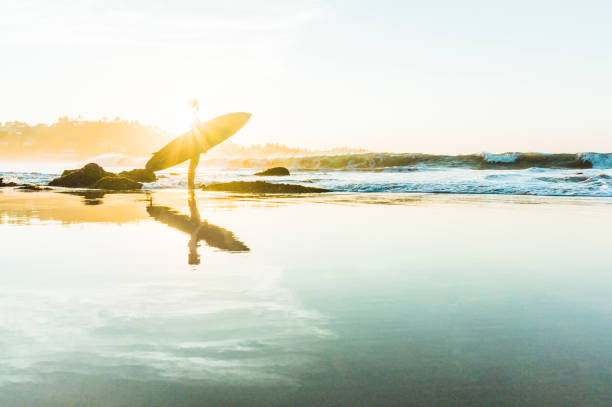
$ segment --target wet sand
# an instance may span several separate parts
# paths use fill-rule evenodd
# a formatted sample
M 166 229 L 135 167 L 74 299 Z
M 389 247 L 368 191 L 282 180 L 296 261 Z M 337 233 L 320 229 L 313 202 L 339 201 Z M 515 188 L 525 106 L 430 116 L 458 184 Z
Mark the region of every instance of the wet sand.
M 299 405 L 506 406 L 612 406 L 612 262 L 609 251 L 612 226 L 612 199 L 511 196 L 407 194 L 336 194 L 268 197 L 198 192 L 192 201 L 185 191 L 122 194 L 0 191 L 0 406 L 156 406 Z

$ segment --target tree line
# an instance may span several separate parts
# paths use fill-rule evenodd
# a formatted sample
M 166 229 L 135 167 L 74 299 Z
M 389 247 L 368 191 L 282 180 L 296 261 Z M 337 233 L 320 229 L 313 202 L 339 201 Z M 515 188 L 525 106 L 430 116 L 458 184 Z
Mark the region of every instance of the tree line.
M 92 121 L 60 117 L 56 122 L 49 125 L 43 124 L 30 125 L 26 123 L 17 121 L 0 123 L 0 156 L 15 158 L 53 158 L 82 159 L 101 154 L 112 153 L 123 154 L 131 156 L 142 156 L 150 154 L 170 139 L 170 134 L 155 127 L 141 124 L 136 121 L 120 120 L 122 119 Z
M 104 154 L 119 154 L 134 157 L 148 156 L 170 141 L 173 135 L 156 127 L 141 124 L 136 121 L 123 120 L 117 117 L 113 120 L 104 119 L 96 121 L 82 120 L 79 116 L 75 119 L 60 117 L 56 122 L 49 125 L 43 124 L 30 125 L 19 121 L 0 123 L 0 158 L 21 159 L 80 160 Z M 280 144 L 272 143 L 244 146 L 228 141 L 219 145 L 207 154 L 210 158 L 227 157 L 245 157 L 300 156 L 322 154 L 338 154 L 359 153 L 367 151 L 359 149 L 339 148 L 328 150 L 312 150 L 290 147 Z

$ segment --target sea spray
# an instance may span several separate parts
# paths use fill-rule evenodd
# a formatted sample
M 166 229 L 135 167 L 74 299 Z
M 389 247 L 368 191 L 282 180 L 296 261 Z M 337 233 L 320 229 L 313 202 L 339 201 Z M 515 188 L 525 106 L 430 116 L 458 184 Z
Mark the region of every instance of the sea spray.
M 517 169 L 540 168 L 565 169 L 612 168 L 612 154 L 600 153 L 568 153 L 564 154 L 526 153 L 513 152 L 498 154 L 487 153 L 460 155 L 441 155 L 410 153 L 399 154 L 395 153 L 375 153 L 298 157 L 248 158 L 227 158 L 203 159 L 200 165 L 214 167 L 227 166 L 237 168 L 264 168 L 276 166 L 282 166 L 297 169 L 375 170 L 382 170 L 392 168 L 432 169 L 437 168 L 500 169 Z
M 258 170 L 276 166 L 292 167 L 290 176 L 283 177 L 282 183 L 303 185 L 350 193 L 407 193 L 514 194 L 569 196 L 612 197 L 612 155 L 601 153 L 564 154 L 522 153 L 451 155 L 369 153 L 308 157 L 282 157 L 263 159 L 232 159 L 220 161 L 204 161 L 200 166 L 195 184 L 206 185 L 217 182 L 250 181 L 261 180 L 255 174 Z M 45 185 L 72 164 L 57 168 L 44 164 L 30 164 L 26 167 L 17 165 L 14 170 L 0 171 L 0 176 L 21 183 Z M 144 184 L 144 189 L 186 188 L 186 168 L 174 168 L 158 172 L 158 181 Z M 125 168 L 104 167 L 109 171 L 119 172 Z

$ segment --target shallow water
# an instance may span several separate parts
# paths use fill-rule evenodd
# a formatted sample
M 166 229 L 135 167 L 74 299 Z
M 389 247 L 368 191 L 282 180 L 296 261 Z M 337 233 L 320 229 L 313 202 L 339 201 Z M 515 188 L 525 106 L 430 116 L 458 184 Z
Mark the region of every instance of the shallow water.
M 525 169 L 481 169 L 446 167 L 433 167 L 425 165 L 404 167 L 390 167 L 374 169 L 291 169 L 291 175 L 286 177 L 260 177 L 252 175 L 258 170 L 251 168 L 240 168 L 236 169 L 199 167 L 196 178 L 196 184 L 205 185 L 216 182 L 265 180 L 269 182 L 297 184 L 328 189 L 336 192 L 401 193 L 437 193 L 515 195 L 612 197 L 612 170 L 609 166 L 604 168 L 572 169 L 529 168 Z M 82 164 L 49 164 L 32 163 L 17 165 L 0 165 L 0 178 L 15 182 L 45 185 L 60 175 L 64 168 L 79 168 Z M 187 188 L 186 168 L 179 168 L 158 172 L 158 181 L 144 184 L 144 190 Z M 110 171 L 119 172 L 131 168 L 121 167 L 104 167 Z
M 332 194 L 323 196 L 271 197 L 199 193 L 190 207 L 186 191 L 167 190 L 136 194 L 31 193 L 6 190 L 0 193 L 0 406 L 252 405 L 577 406 L 607 406 L 612 404 L 612 261 L 609 255 L 612 200 L 604 198 L 406 194 Z

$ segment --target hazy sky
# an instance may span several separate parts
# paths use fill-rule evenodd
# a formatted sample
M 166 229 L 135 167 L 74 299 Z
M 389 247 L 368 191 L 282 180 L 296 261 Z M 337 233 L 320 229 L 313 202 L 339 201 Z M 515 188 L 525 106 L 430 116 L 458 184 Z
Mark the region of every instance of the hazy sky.
M 252 111 L 253 119 L 233 140 L 244 144 L 272 142 L 311 148 L 346 146 L 401 152 L 612 151 L 612 1 L 466 1 L 251 0 L 229 1 L 126 1 L 26 1 L 0 0 L 0 121 L 51 122 L 64 115 L 96 119 L 103 117 L 134 119 L 176 132 L 186 130 L 192 117 L 187 100 L 198 98 L 201 119 L 232 111 Z

